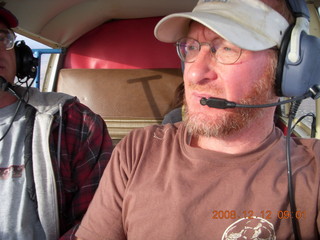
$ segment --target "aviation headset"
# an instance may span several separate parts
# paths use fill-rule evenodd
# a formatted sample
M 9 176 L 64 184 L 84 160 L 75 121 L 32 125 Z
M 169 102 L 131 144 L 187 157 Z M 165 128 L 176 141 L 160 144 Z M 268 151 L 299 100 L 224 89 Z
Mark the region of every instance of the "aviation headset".
M 275 85 L 277 96 L 292 97 L 300 96 L 308 92 L 310 88 L 315 87 L 320 88 L 320 39 L 309 34 L 309 12 L 305 0 L 286 0 L 286 1 L 292 12 L 295 19 L 295 23 L 289 27 L 285 34 L 280 47 L 277 70 L 276 73 L 276 83 Z
M 24 41 L 18 41 L 14 44 L 16 59 L 16 75 L 20 84 L 22 81 L 20 80 L 27 78 L 26 80 L 30 79 L 30 78 L 34 79 L 37 73 L 38 59 L 33 57 L 33 53 L 31 49 L 26 45 Z M 20 100 L 16 108 L 15 113 L 12 118 L 9 126 L 3 135 L 4 136 L 0 136 L 0 141 L 2 141 L 7 135 L 10 130 L 22 103 L 26 100 L 24 100 L 25 93 L 22 97 L 16 92 L 11 83 L 7 82 L 4 78 L 0 76 L 0 86 L 2 90 L 11 92 L 14 95 Z
M 24 41 L 17 41 L 14 46 L 15 50 L 16 58 L 16 75 L 19 79 L 23 79 L 27 77 L 27 79 L 31 78 L 35 78 L 37 73 L 38 59 L 33 56 L 33 53 L 30 47 L 26 45 Z

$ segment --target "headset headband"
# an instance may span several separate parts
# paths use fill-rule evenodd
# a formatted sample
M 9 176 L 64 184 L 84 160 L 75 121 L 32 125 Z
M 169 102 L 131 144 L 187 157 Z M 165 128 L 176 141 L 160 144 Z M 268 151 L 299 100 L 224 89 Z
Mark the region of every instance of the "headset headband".
M 303 17 L 308 19 L 309 21 L 310 19 L 310 17 L 309 10 L 305 1 L 306 0 L 287 0 L 291 9 L 292 13 L 293 13 L 294 17 Z

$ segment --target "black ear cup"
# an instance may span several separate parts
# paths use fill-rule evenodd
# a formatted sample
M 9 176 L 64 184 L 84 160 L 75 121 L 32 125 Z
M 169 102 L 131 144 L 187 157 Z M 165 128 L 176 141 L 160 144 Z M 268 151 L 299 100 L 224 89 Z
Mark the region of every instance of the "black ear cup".
M 24 41 L 17 41 L 14 46 L 15 50 L 16 58 L 16 69 L 17 67 L 16 75 L 19 79 L 30 78 L 35 78 L 35 77 L 37 73 L 38 60 L 33 55 L 33 53 L 31 49 L 26 45 Z

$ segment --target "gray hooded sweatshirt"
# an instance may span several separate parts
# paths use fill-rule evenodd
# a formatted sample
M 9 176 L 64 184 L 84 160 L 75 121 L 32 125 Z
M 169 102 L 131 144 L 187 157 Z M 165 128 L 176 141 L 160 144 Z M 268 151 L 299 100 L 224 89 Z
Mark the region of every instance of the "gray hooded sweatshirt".
M 49 92 L 41 92 L 35 88 L 29 88 L 28 103 L 36 109 L 36 112 L 33 131 L 32 150 L 33 175 L 38 208 L 39 218 L 45 233 L 47 240 L 55 240 L 59 238 L 59 223 L 58 210 L 57 193 L 55 181 L 55 177 L 50 156 L 49 139 L 51 127 L 54 117 L 54 115 L 58 113 L 62 116 L 62 107 L 67 100 L 74 98 L 74 97 L 63 93 Z M 25 88 L 17 87 L 17 92 L 21 92 L 25 91 Z M 62 124 L 60 123 L 60 128 Z

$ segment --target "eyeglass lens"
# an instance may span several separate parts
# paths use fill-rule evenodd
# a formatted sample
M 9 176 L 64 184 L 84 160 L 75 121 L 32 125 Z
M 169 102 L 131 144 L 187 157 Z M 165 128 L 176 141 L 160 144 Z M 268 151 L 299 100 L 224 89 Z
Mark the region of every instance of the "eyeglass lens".
M 241 54 L 241 48 L 237 47 L 230 43 L 222 39 L 214 41 L 211 43 L 201 43 L 194 39 L 190 38 L 183 38 L 178 41 L 176 45 L 178 54 L 182 61 L 187 62 L 194 62 L 196 59 L 200 51 L 202 46 L 206 45 L 206 46 L 210 47 L 210 51 L 213 57 L 219 62 L 225 64 L 232 64 L 236 62 L 239 58 Z
M 0 29 L 0 42 L 3 46 L 4 44 L 5 49 L 8 50 L 12 49 L 14 46 L 14 42 L 16 37 L 13 31 L 12 31 L 8 29 Z

